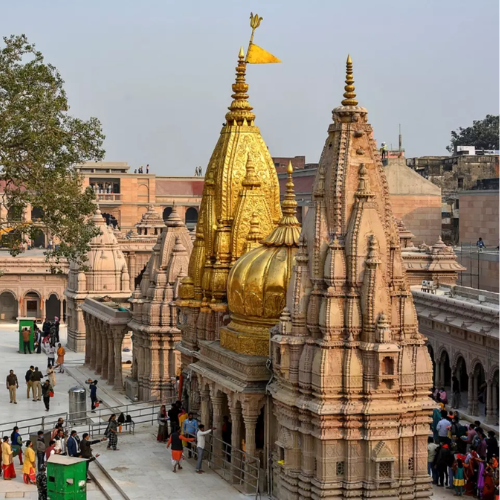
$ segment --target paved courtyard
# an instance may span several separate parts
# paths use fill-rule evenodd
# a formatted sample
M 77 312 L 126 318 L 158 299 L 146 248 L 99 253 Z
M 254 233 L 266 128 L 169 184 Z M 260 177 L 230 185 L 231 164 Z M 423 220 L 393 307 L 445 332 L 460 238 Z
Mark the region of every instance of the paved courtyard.
M 171 471 L 170 451 L 155 439 L 156 425 L 141 424 L 136 427 L 135 436 L 124 432 L 119 437 L 119 452 L 107 451 L 104 443 L 94 446 L 94 453 L 100 453 L 99 461 L 120 487 L 134 500 L 162 498 L 168 500 L 229 500 L 247 498 L 205 466 L 206 474 L 197 476 L 194 472 L 194 460 L 183 460 L 183 470 L 175 474 Z M 9 404 L 9 395 L 5 385 L 0 386 L 0 429 L 9 428 L 24 419 L 41 418 L 47 414 L 52 415 L 65 414 L 68 410 L 68 389 L 80 384 L 92 374 L 82 366 L 84 354 L 67 352 L 67 373 L 57 375 L 55 395 L 52 399 L 50 412 L 45 412 L 43 402 L 34 402 L 26 397 L 26 385 L 24 381 L 24 374 L 31 364 L 39 367 L 44 374 L 47 364 L 47 356 L 43 354 L 24 355 L 17 352 L 18 337 L 16 324 L 0 323 L 0 375 L 4 380 L 10 369 L 14 370 L 18 377 L 20 385 L 17 395 L 18 405 Z M 37 496 L 35 487 L 23 483 L 20 463 L 15 459 L 17 478 L 11 481 L 0 480 L 0 498 L 26 498 L 34 500 Z M 103 380 L 99 385 L 100 397 L 110 406 L 128 403 L 123 393 L 112 390 Z M 88 483 L 88 500 L 100 500 L 105 498 L 94 484 Z M 434 498 L 440 500 L 454 496 L 452 491 L 434 487 Z M 61 330 L 61 341 L 65 346 L 66 330 L 63 326 Z M 94 463 L 91 467 L 100 481 L 102 476 Z M 39 426 L 37 420 L 34 430 Z

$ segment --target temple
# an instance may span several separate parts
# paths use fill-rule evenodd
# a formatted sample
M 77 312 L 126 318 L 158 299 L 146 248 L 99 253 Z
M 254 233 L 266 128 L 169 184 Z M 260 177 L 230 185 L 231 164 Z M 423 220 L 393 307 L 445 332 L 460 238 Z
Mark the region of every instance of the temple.
M 267 169 L 267 151 L 256 127 L 243 92 L 245 64 L 241 53 L 233 103 L 207 172 L 201 212 L 188 277 L 183 280 L 179 294 L 182 341 L 179 346 L 186 382 L 184 395 L 203 423 L 222 429 L 222 415 L 231 415 L 231 466 L 238 467 L 238 450 L 245 449 L 246 484 L 251 482 L 250 464 L 258 463 L 276 499 L 368 497 L 399 498 L 425 498 L 431 495 L 427 466 L 427 444 L 432 366 L 424 338 L 418 331 L 417 317 L 404 266 L 400 240 L 411 242 L 411 233 L 401 234 L 392 213 L 387 183 L 365 108 L 357 105 L 351 61 L 348 57 L 344 101 L 334 111 L 314 185 L 313 202 L 300 232 L 290 164 L 281 218 L 277 204 L 276 174 Z M 222 454 L 221 432 L 217 430 L 212 450 L 216 457 Z M 233 118 L 235 104 L 247 114 Z M 223 147 L 233 140 L 237 151 Z M 215 178 L 221 189 L 214 192 L 212 186 Z M 259 146 L 259 153 L 250 147 L 250 143 Z M 457 269 L 449 269 L 450 280 Z

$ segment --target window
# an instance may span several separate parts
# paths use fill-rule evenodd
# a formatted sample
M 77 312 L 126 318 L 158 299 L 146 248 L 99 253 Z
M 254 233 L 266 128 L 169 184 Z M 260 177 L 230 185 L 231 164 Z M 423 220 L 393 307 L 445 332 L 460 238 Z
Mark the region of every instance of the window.
M 464 185 L 464 179 L 462 178 L 458 178 L 458 187 L 459 189 L 463 189 Z
M 379 465 L 379 478 L 382 479 L 392 479 L 392 463 L 390 462 L 380 462 Z
M 455 209 L 459 209 L 459 199 L 458 199 L 456 200 L 455 201 Z
M 410 471 L 414 471 L 414 461 L 413 457 L 412 457 L 408 459 L 408 470 Z
M 383 375 L 393 375 L 394 373 L 394 361 L 392 358 L 386 357 L 383 360 L 383 370 L 382 368 Z
M 343 476 L 344 474 L 344 466 L 345 462 L 343 461 L 341 462 L 337 462 L 336 465 L 336 476 Z

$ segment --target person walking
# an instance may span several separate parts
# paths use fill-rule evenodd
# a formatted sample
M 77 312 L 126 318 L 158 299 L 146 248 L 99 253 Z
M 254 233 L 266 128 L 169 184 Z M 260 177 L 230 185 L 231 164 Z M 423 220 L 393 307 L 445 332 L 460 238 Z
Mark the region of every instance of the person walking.
M 16 390 L 19 386 L 17 377 L 14 373 L 14 370 L 10 370 L 9 374 L 6 379 L 6 384 L 8 391 L 9 389 L 10 403 L 12 403 L 17 404 L 16 397 Z
M 434 460 L 436 456 L 436 453 L 440 446 L 436 444 L 432 436 L 428 436 L 428 444 L 427 448 L 428 452 L 428 473 L 432 478 L 433 484 L 437 484 L 437 480 L 438 476 L 437 471 L 433 467 Z
M 95 413 L 96 403 L 98 401 L 97 396 L 97 385 L 98 381 L 94 380 L 90 385 L 90 390 L 91 406 L 91 410 L 94 414 Z
M 182 433 L 183 435 L 189 437 L 195 437 L 197 433 L 198 429 L 198 424 L 197 420 L 193 418 L 193 414 L 194 413 L 190 412 L 187 419 L 183 422 Z M 188 451 L 188 458 L 192 458 L 192 446 L 190 442 L 187 443 Z
M 167 444 L 167 449 L 172 445 L 172 458 L 173 472 L 176 473 L 177 472 L 177 468 L 182 469 L 180 462 L 182 460 L 183 446 L 183 441 L 188 442 L 194 441 L 194 438 L 190 438 L 182 435 L 181 436 L 179 428 L 173 428 L 171 434 Z
M 202 465 L 205 447 L 205 436 L 217 429 L 216 428 L 212 428 L 206 431 L 204 430 L 205 428 L 204 424 L 199 424 L 199 429 L 196 434 L 197 440 L 197 462 L 195 472 L 200 474 L 204 472 L 202 469 Z
M 170 420 L 170 423 L 171 429 L 177 428 L 179 425 L 179 413 L 180 409 L 176 403 L 172 403 L 171 408 L 168 412 L 168 416 Z
M 31 379 L 33 383 L 33 389 L 34 397 L 33 401 L 41 401 L 41 395 L 42 389 L 41 384 L 41 380 L 43 376 L 42 372 L 37 368 L 39 367 L 35 367 L 34 371 L 31 376 Z
M 78 438 L 78 435 L 76 430 L 72 430 L 70 436 L 67 441 L 67 451 L 69 456 L 74 457 L 78 457 L 80 453 L 79 448 L 80 450 L 80 442 Z
M 58 317 L 55 317 L 54 319 L 55 337 L 55 342 L 58 343 L 59 343 L 59 334 L 60 322 Z
M 25 443 L 25 458 L 22 470 L 23 476 L 23 480 L 25 484 L 36 484 L 36 477 L 35 466 L 36 458 L 35 453 L 33 449 L 33 445 L 32 441 L 28 440 Z
M 118 424 L 116 420 L 116 414 L 112 414 L 108 421 L 108 426 L 106 430 L 105 435 L 109 440 L 107 449 L 109 450 L 120 451 L 117 447 L 118 441 Z
M 48 367 L 54 366 L 55 362 L 55 347 L 54 347 L 51 342 L 47 348 L 46 352 L 48 357 L 47 366 Z
M 51 385 L 49 380 L 45 380 L 45 382 L 42 387 L 42 395 L 46 410 L 47 411 L 49 411 L 50 407 L 50 398 L 53 394 L 53 389 Z
M 4 436 L 1 447 L 2 455 L 2 468 L 3 476 L 4 480 L 11 480 L 12 478 L 16 478 L 15 468 L 13 463 L 13 459 L 12 450 L 10 445 L 8 436 Z
M 447 474 L 448 466 L 453 463 L 454 458 L 449 448 L 448 444 L 442 444 L 439 450 L 436 455 L 434 463 L 438 476 L 438 486 L 443 487 L 445 486 L 445 475 Z
M 53 366 L 49 366 L 47 369 L 47 374 L 46 374 L 51 386 L 54 387 L 55 387 L 56 383 L 56 379 L 55 370 Z
M 23 344 L 24 354 L 27 354 L 27 348 L 29 352 L 29 354 L 32 354 L 31 350 L 30 341 L 30 332 L 28 328 L 24 327 L 22 331 Z
M 62 346 L 60 342 L 58 345 L 57 353 L 57 357 L 56 364 L 55 368 L 59 368 L 59 373 L 64 373 L 64 364 L 65 350 Z
M 87 459 L 86 465 L 87 473 L 87 481 L 90 481 L 90 478 L 88 476 L 89 465 L 91 461 L 93 461 L 100 456 L 97 453 L 94 458 L 91 446 L 100 442 L 106 441 L 106 437 L 99 439 L 90 441 L 88 433 L 84 433 L 80 445 L 80 454 L 81 458 Z
M 39 470 L 36 477 L 36 481 L 38 496 L 38 500 L 47 500 L 47 484 L 46 467 L 44 463 Z
M 41 353 L 42 339 L 42 333 L 36 324 L 35 323 L 34 330 L 34 342 L 35 340 L 36 353 L 39 354 Z
M 15 426 L 12 433 L 11 434 L 11 445 L 12 449 L 13 457 L 19 456 L 19 459 L 20 465 L 23 465 L 22 441 L 22 437 L 19 433 L 19 427 Z
M 438 423 L 436 427 L 437 432 L 439 437 L 440 444 L 449 444 L 448 430 L 451 425 L 447 417 L 448 416 L 446 411 L 442 409 L 441 414 L 441 419 Z
M 166 442 L 168 438 L 168 423 L 167 419 L 168 419 L 165 405 L 162 405 L 157 415 L 158 427 L 157 441 L 162 442 Z
M 34 392 L 33 382 L 32 382 L 31 378 L 34 371 L 34 366 L 30 366 L 29 370 L 27 371 L 25 375 L 25 379 L 27 386 L 27 399 L 29 399 L 30 395 L 30 389 L 33 395 L 33 399 L 35 397 Z
M 44 465 L 45 460 L 45 456 L 46 446 L 44 438 L 44 432 L 42 431 L 38 431 L 37 436 L 36 446 L 37 462 L 37 467 L 39 472 L 40 470 L 42 465 Z

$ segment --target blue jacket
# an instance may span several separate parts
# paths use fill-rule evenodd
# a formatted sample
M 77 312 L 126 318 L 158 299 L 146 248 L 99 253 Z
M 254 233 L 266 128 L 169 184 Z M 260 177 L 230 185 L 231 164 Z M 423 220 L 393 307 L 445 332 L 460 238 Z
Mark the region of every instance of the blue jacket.
M 67 439 L 67 443 L 68 455 L 72 457 L 78 457 L 79 453 L 78 452 L 78 444 L 75 438 L 71 436 Z
M 193 418 L 193 420 L 186 419 L 183 424 L 183 434 L 186 435 L 196 435 L 198 428 L 198 424 L 197 420 Z

